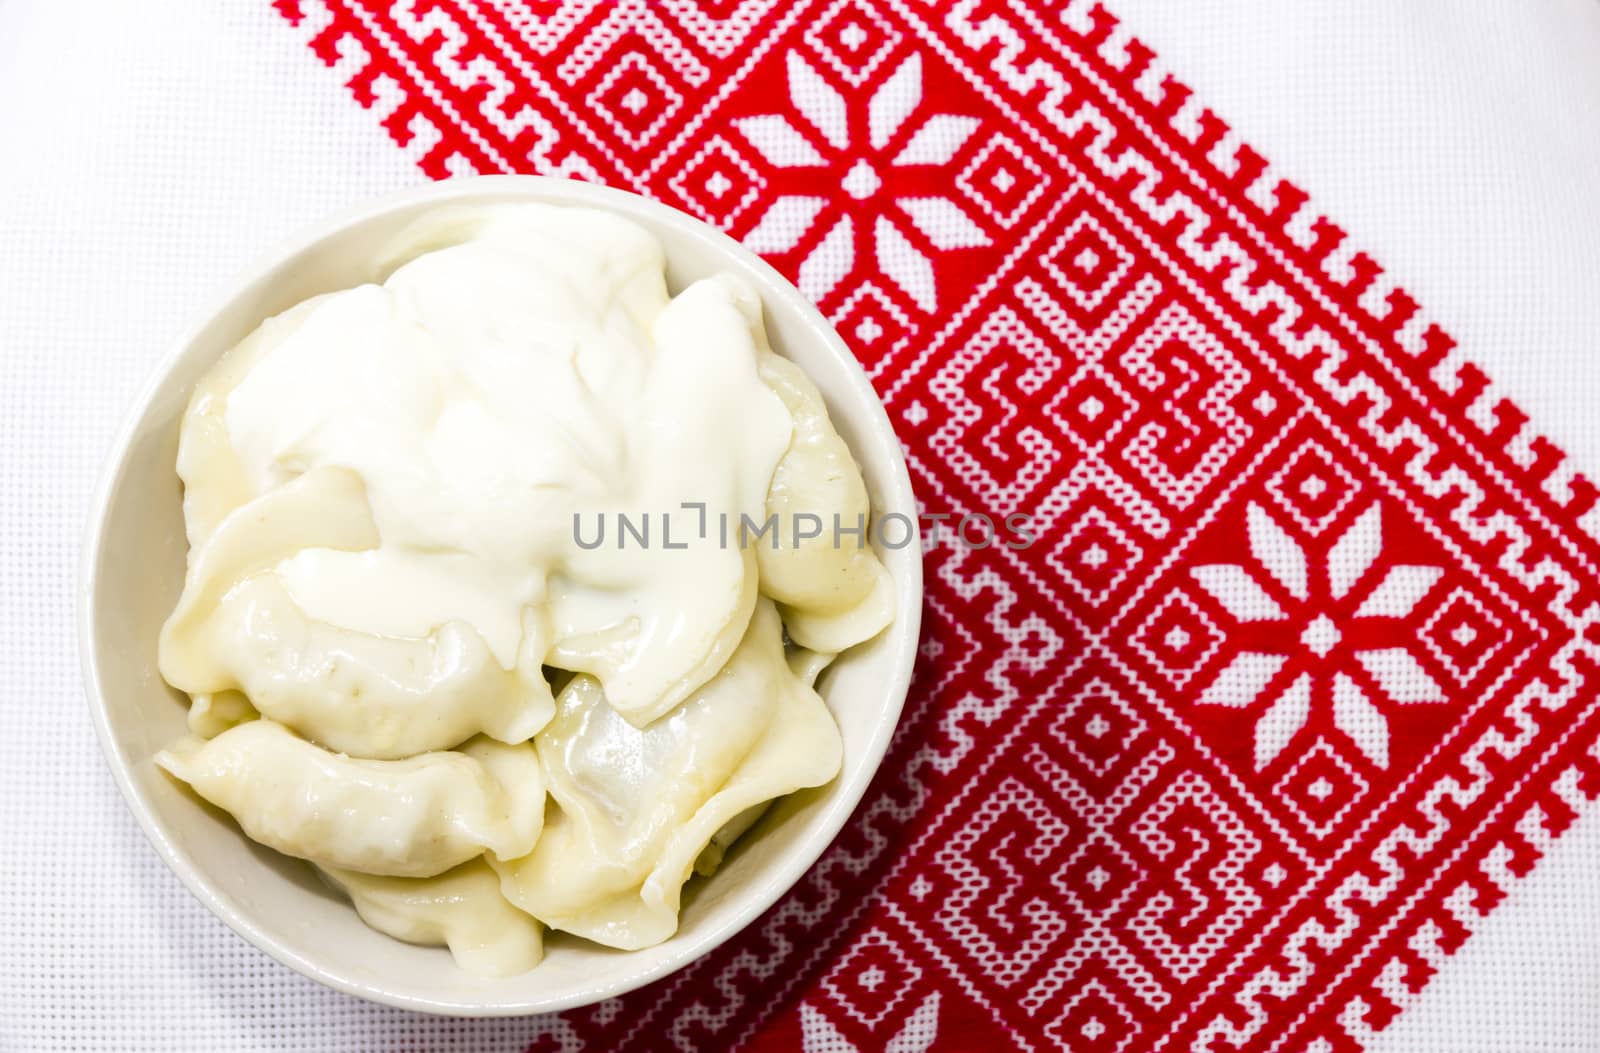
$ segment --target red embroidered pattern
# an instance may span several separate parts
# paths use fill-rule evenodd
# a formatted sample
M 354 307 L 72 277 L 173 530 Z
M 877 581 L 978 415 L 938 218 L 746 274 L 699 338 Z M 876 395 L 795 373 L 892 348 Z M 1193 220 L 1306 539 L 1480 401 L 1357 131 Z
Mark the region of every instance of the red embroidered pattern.
M 1360 1050 L 1600 790 L 1595 678 L 1600 642 L 1597 494 L 1378 269 L 1094 3 L 720 0 L 277 0 L 277 6 L 429 175 L 518 170 L 596 179 L 651 195 L 719 225 L 769 257 L 826 311 L 876 379 L 930 513 L 1033 514 L 1039 541 L 1025 551 L 940 545 L 928 554 L 925 657 L 890 757 L 851 826 L 796 890 L 742 936 L 681 974 L 614 1002 L 545 1020 L 537 1049 L 1183 1050 Z

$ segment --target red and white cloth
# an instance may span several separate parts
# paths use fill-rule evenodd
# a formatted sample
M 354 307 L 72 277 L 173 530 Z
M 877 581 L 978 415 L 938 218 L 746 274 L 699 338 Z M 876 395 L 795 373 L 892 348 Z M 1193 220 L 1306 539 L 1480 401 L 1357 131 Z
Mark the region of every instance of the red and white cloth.
M 1600 1050 L 1600 513 L 1597 337 L 1600 332 L 1600 8 L 1574 0 L 1528 5 L 1029 2 L 310 0 L 69 14 L 59 5 L 0 0 L 0 364 L 6 439 L 0 559 L 7 686 L 0 724 L 0 873 L 10 894 L 0 924 L 0 1049 L 302 1049 L 1279 1051 Z M 1032 548 L 936 546 L 928 553 L 924 656 L 894 748 L 852 824 L 796 890 L 739 938 L 680 974 L 609 1004 L 541 1020 L 462 1022 L 413 1017 L 322 991 L 252 951 L 191 902 L 143 845 L 102 772 L 80 707 L 68 625 L 80 505 L 118 413 L 198 296 L 275 235 L 336 204 L 420 177 L 511 170 L 598 179 L 654 196 L 722 227 L 778 264 L 832 318 L 884 395 L 928 513 L 1033 516 Z M 1311 200 L 1325 178 L 1361 233 L 1351 238 Z M 1403 260 L 1406 289 L 1378 265 Z

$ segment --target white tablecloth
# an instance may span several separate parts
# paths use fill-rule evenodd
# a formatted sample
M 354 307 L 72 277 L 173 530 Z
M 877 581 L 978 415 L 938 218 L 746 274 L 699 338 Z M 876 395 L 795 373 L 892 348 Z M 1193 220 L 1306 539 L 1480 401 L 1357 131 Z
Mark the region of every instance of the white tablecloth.
M 323 991 L 250 948 L 195 903 L 146 846 L 105 771 L 80 692 L 73 609 L 83 511 L 107 445 L 145 373 L 203 300 L 278 236 L 337 206 L 423 178 L 265 0 L 166 0 L 158 4 L 0 0 L 0 666 L 0 888 L 0 1050 L 268 1050 L 522 1049 L 536 1028 L 530 1021 L 480 1023 L 419 1018 Z M 1584 470 L 1600 473 L 1600 2 L 1581 0 L 1125 0 L 1111 5 L 1213 108 L 1351 231 Z M 1600 1050 L 1600 813 L 1577 823 L 1373 1048 L 1398 1053 Z

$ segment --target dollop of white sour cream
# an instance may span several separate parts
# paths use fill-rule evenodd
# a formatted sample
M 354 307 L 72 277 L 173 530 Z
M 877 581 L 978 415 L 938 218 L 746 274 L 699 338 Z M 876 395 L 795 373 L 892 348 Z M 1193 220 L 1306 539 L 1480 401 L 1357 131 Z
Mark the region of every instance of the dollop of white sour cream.
M 265 353 L 227 398 L 226 430 L 251 488 L 262 493 L 315 466 L 345 467 L 363 479 L 381 544 L 365 551 L 305 547 L 274 568 L 292 600 L 312 620 L 380 636 L 421 637 L 454 621 L 476 628 L 501 666 L 513 667 L 526 633 L 540 633 L 575 660 L 566 666 L 598 673 L 613 707 L 646 721 L 671 708 L 704 679 L 698 673 L 738 616 L 748 617 L 753 575 L 744 554 L 699 525 L 745 514 L 760 521 L 772 472 L 791 440 L 789 412 L 761 379 L 748 309 L 754 295 L 728 275 L 701 281 L 668 299 L 661 246 L 638 227 L 603 212 L 532 205 L 507 208 L 417 235 L 470 234 L 469 238 L 417 256 L 384 281 L 325 296 Z M 647 545 L 617 532 L 618 514 L 657 528 Z M 524 611 L 544 608 L 550 620 L 526 624 Z M 591 545 L 601 523 L 610 530 L 598 548 Z
M 541 957 L 543 924 L 627 950 L 664 940 L 676 929 L 680 888 L 693 871 L 708 872 L 775 797 L 832 780 L 843 762 L 838 727 L 812 682 L 834 655 L 874 636 L 895 617 L 892 581 L 874 552 L 793 527 L 798 512 L 824 523 L 865 524 L 867 485 L 810 378 L 768 347 L 755 292 L 728 274 L 696 282 L 669 297 L 662 248 L 644 229 L 608 212 L 527 204 L 430 212 L 387 249 L 381 281 L 315 297 L 265 321 L 202 378 L 184 417 L 178 455 L 190 552 L 183 591 L 161 634 L 159 664 L 166 682 L 191 695 L 191 732 L 155 760 L 264 843 L 317 865 L 373 927 L 406 940 L 448 945 L 465 968 L 500 975 L 531 969 Z

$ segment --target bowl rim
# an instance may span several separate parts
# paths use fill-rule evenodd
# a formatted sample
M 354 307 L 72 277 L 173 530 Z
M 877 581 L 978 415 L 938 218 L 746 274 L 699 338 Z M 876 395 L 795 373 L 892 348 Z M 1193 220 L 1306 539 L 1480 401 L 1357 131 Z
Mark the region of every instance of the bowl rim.
M 77 582 L 76 612 L 79 658 L 86 698 L 102 752 L 124 801 L 159 856 L 191 894 L 238 935 L 283 965 L 333 990 L 401 1009 L 457 1016 L 514 1016 L 557 1012 L 617 996 L 679 971 L 745 929 L 790 890 L 825 853 L 860 803 L 880 767 L 902 713 L 919 647 L 923 586 L 920 530 L 911 531 L 906 575 L 896 574 L 895 591 L 901 608 L 888 631 L 894 634 L 884 710 L 864 748 L 868 761 L 855 785 L 841 785 L 812 837 L 757 881 L 725 922 L 686 941 L 683 947 L 649 967 L 625 971 L 587 990 L 554 997 L 474 1002 L 413 996 L 346 977 L 300 954 L 267 933 L 217 888 L 190 856 L 172 840 L 118 752 L 97 659 L 101 645 L 94 621 L 97 573 L 108 534 L 110 505 L 122 485 L 134 437 L 171 375 L 212 322 L 245 293 L 297 255 L 357 224 L 417 205 L 439 206 L 479 197 L 521 198 L 570 206 L 586 206 L 647 219 L 700 242 L 757 283 L 763 299 L 776 296 L 798 311 L 810 335 L 844 365 L 853 396 L 866 407 L 873 444 L 884 443 L 889 461 L 886 507 L 915 517 L 918 507 L 901 445 L 882 402 L 861 365 L 820 311 L 771 265 L 728 235 L 670 206 L 631 192 L 564 178 L 527 175 L 487 175 L 420 184 L 362 201 L 294 231 L 222 284 L 153 366 L 107 451 L 87 512 Z

